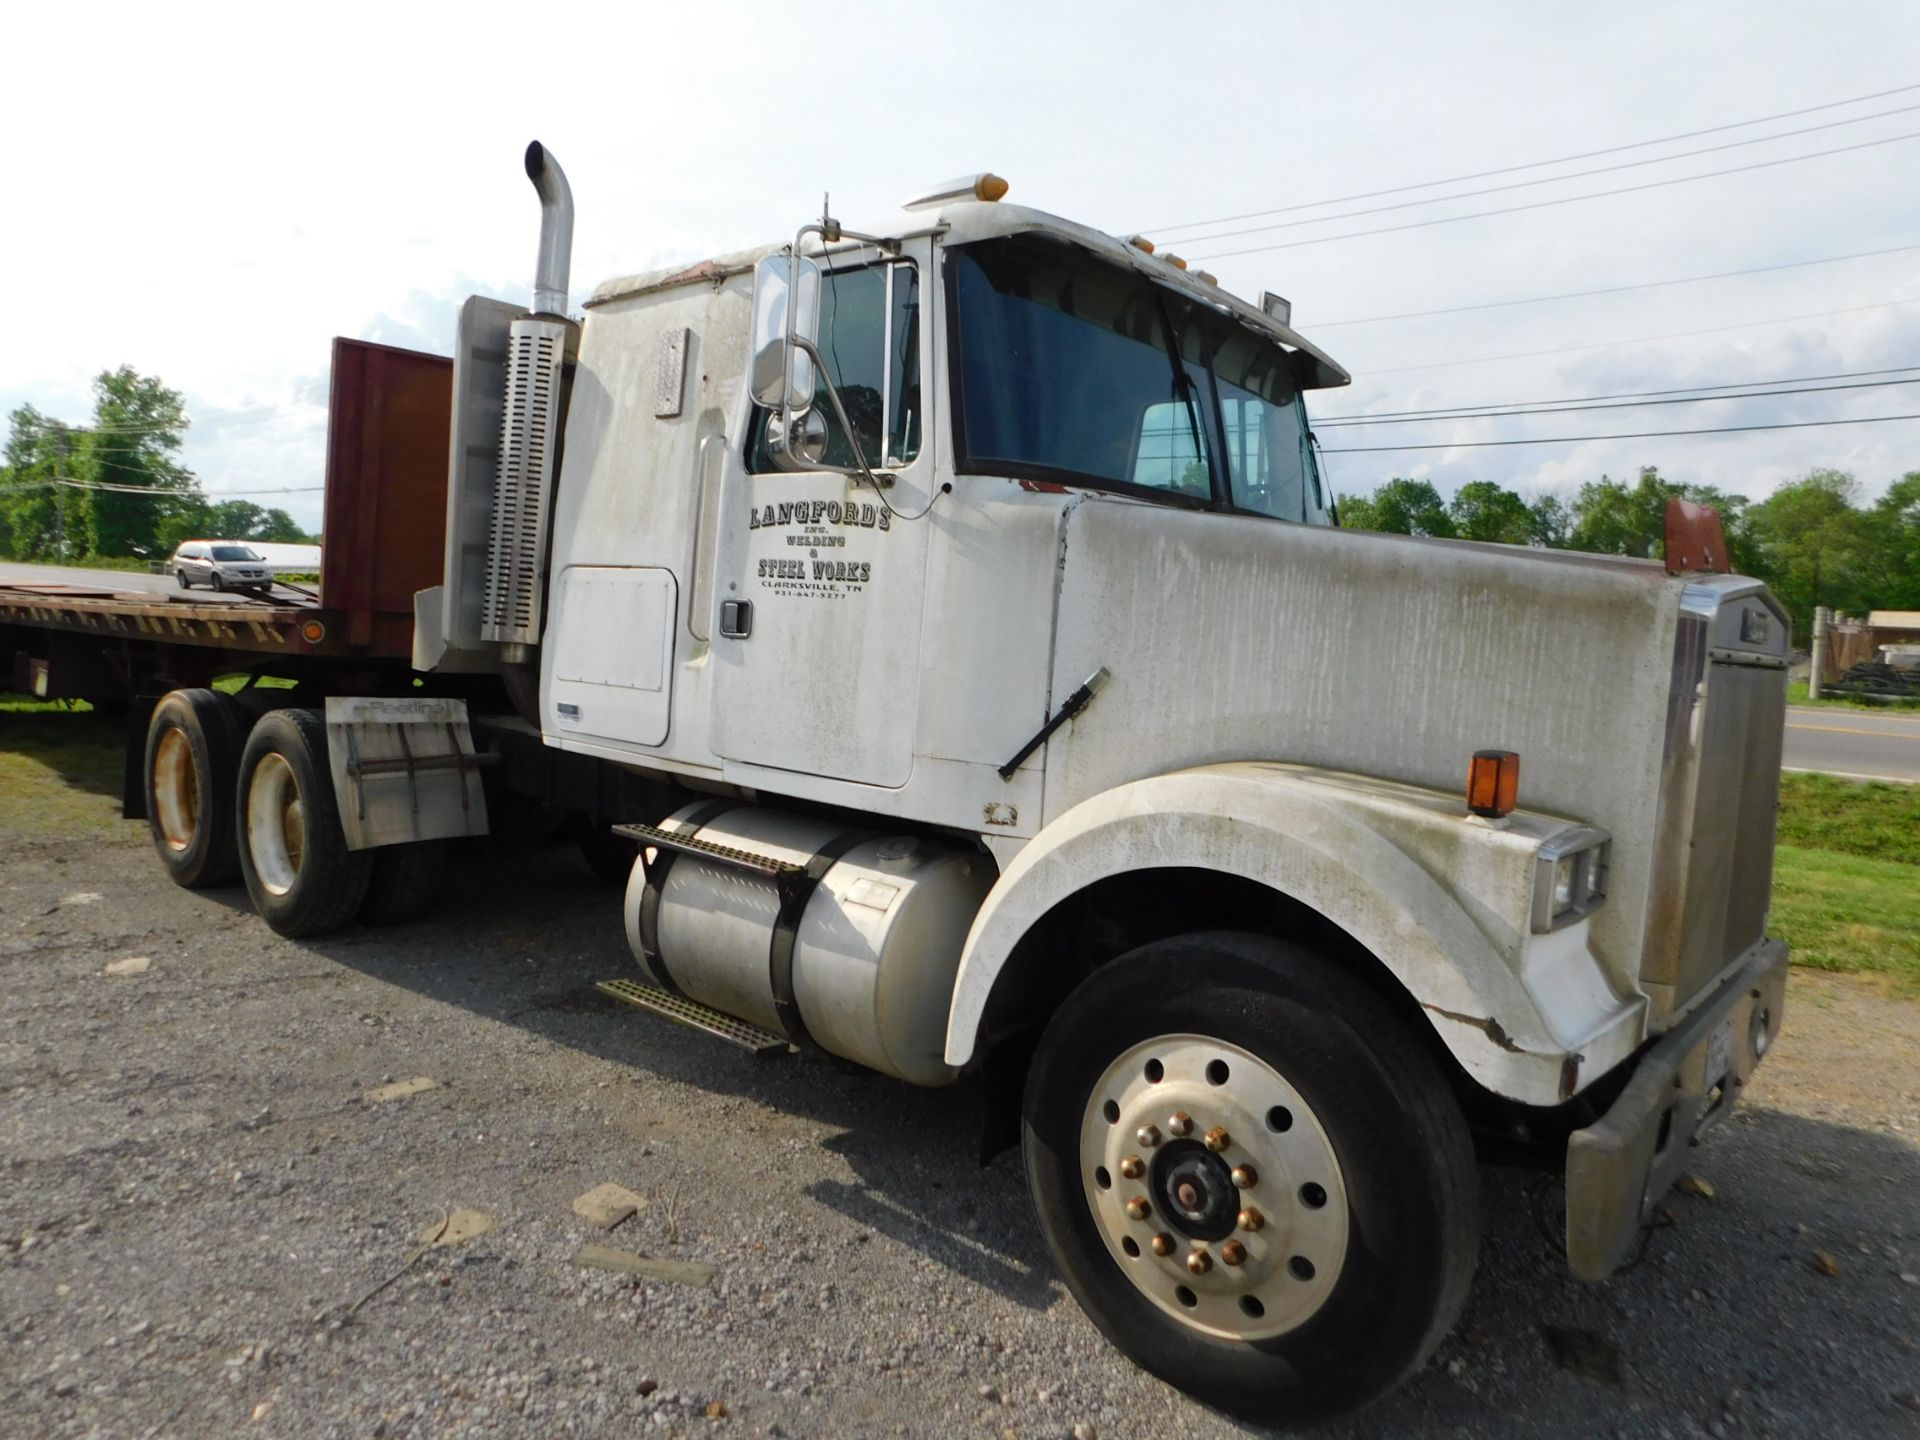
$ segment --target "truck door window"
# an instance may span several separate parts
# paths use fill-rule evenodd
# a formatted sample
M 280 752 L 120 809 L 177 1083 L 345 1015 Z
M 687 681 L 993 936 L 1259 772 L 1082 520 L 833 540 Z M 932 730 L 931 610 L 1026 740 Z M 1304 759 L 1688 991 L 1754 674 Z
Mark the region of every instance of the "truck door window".
M 831 266 L 822 261 L 818 346 L 867 461 L 880 469 L 904 465 L 917 456 L 923 428 L 919 376 L 919 306 L 916 268 L 908 262 L 858 266 Z M 818 380 L 813 403 L 828 426 L 825 465 L 853 466 L 854 453 Z M 777 470 L 766 445 L 766 410 L 755 407 L 748 467 L 757 474 Z

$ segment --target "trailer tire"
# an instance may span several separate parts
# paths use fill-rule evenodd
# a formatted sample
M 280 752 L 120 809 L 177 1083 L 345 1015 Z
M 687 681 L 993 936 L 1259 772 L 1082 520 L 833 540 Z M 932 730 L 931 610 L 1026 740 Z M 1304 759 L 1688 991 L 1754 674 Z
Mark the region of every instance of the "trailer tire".
M 158 702 L 149 724 L 143 760 L 147 816 L 155 847 L 172 880 L 186 889 L 229 884 L 240 872 L 234 820 L 236 782 L 248 723 L 244 710 L 229 696 L 206 688 L 171 691 Z
M 371 926 L 399 924 L 421 917 L 431 909 L 438 898 L 445 867 L 445 846 L 436 840 L 382 846 L 372 851 L 372 868 L 367 891 L 359 911 L 359 923 Z
M 1071 994 L 1049 1022 L 1030 1069 L 1022 1119 L 1027 1178 L 1051 1255 L 1079 1303 L 1110 1340 L 1138 1364 L 1219 1409 L 1266 1424 L 1292 1425 L 1363 1407 L 1414 1373 L 1450 1329 L 1467 1295 L 1478 1252 L 1477 1176 L 1469 1134 L 1446 1080 L 1416 1032 L 1356 977 L 1306 949 L 1254 934 L 1196 934 L 1148 944 L 1100 968 Z
M 325 722 L 318 710 L 292 708 L 270 711 L 257 722 L 242 754 L 236 791 L 241 870 L 256 910 L 278 934 L 292 939 L 320 935 L 351 924 L 365 900 L 372 875 L 374 852 L 348 850 L 338 815 L 327 759 Z

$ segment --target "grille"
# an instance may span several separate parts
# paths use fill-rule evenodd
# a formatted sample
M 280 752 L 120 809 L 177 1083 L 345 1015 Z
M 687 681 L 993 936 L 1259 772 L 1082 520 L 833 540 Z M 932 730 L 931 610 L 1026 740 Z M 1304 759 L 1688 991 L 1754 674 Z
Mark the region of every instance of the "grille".
M 1750 664 L 1719 662 L 1710 665 L 1701 734 L 1680 961 L 1675 981 L 1676 998 L 1684 1005 L 1739 955 L 1763 938 L 1768 911 L 1780 773 L 1785 684 L 1782 670 Z
M 558 424 L 566 330 L 562 323 L 529 318 L 514 322 L 508 343 L 507 380 L 498 472 L 493 499 L 481 632 L 488 641 L 534 644 L 540 637 L 551 485 Z

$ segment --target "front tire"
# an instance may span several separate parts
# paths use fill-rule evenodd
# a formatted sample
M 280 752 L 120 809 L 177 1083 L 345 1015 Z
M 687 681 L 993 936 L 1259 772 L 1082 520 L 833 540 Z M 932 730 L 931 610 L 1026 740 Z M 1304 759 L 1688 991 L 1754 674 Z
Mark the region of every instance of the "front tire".
M 1469 1135 L 1446 1082 L 1419 1035 L 1348 972 L 1300 947 L 1254 935 L 1200 934 L 1148 944 L 1100 968 L 1069 997 L 1047 1027 L 1030 1069 L 1023 1115 L 1023 1153 L 1031 1191 L 1051 1255 L 1077 1300 L 1111 1341 L 1143 1367 L 1216 1407 L 1262 1423 L 1298 1423 L 1357 1408 L 1390 1391 L 1420 1366 L 1454 1323 L 1468 1290 L 1478 1253 L 1477 1177 Z
M 325 724 L 319 712 L 302 708 L 270 711 L 253 728 L 240 762 L 237 805 L 241 870 L 255 908 L 274 931 L 291 939 L 335 931 L 352 922 L 367 896 L 375 852 L 348 850 L 340 823 L 327 762 Z
M 232 882 L 239 870 L 234 821 L 236 779 L 247 729 L 246 712 L 229 696 L 207 688 L 172 691 L 160 700 L 150 721 L 144 755 L 146 813 L 155 847 L 172 880 L 186 888 L 203 888 Z

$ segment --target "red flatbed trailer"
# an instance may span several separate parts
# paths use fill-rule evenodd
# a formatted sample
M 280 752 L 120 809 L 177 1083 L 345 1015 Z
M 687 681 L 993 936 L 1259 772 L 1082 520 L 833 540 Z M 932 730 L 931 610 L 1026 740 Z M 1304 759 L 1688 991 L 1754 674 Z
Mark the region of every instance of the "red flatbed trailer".
M 406 683 L 412 655 L 414 593 L 441 582 L 452 393 L 452 362 L 439 356 L 337 338 L 333 350 L 321 572 L 317 593 L 281 584 L 269 601 L 198 602 L 189 596 L 114 589 L 107 575 L 99 586 L 0 580 L 0 654 L 10 659 L 10 688 L 42 697 L 134 702 L 179 687 L 206 685 L 218 674 L 268 667 L 289 678 L 345 663 L 370 676 Z

